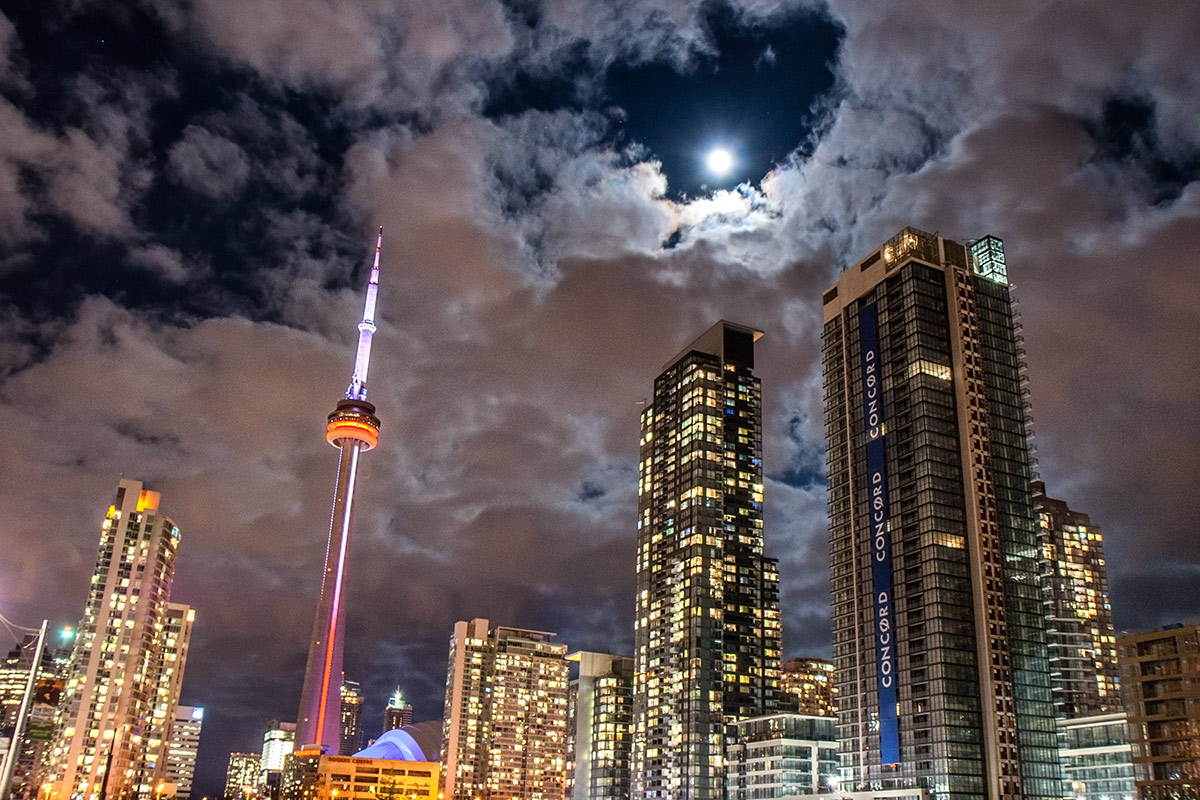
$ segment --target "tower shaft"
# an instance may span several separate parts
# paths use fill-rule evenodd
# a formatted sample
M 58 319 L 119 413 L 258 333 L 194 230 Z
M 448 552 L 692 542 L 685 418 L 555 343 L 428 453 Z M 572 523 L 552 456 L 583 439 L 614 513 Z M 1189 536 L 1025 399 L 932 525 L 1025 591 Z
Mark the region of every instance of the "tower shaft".
M 380 424 L 373 405 L 366 401 L 366 381 L 374 319 L 382 231 L 381 227 L 367 293 L 354 371 L 345 399 L 340 400 L 328 419 L 326 440 L 339 449 L 339 460 L 329 527 L 321 590 L 313 625 L 297 723 L 296 741 L 300 749 L 337 753 L 339 748 L 341 695 L 346 609 L 342 594 L 345 586 L 353 521 L 359 455 L 377 445 Z

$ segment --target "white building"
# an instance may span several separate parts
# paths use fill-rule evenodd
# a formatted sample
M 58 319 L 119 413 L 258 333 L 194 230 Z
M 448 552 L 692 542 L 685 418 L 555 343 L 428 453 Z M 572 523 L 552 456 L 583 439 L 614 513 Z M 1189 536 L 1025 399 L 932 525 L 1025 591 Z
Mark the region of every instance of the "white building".
M 784 713 L 751 718 L 735 723 L 736 739 L 726 747 L 728 800 L 776 800 L 832 792 L 836 786 L 838 762 L 837 721 L 836 717 Z

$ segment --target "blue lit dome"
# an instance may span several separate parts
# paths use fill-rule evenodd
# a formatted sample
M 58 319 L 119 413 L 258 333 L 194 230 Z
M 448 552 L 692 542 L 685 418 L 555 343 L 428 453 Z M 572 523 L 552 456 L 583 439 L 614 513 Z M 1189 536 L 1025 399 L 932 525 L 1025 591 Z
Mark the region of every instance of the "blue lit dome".
M 433 720 L 405 726 L 385 732 L 368 747 L 354 754 L 354 757 L 409 761 L 433 762 L 438 760 L 442 733 L 442 720 Z

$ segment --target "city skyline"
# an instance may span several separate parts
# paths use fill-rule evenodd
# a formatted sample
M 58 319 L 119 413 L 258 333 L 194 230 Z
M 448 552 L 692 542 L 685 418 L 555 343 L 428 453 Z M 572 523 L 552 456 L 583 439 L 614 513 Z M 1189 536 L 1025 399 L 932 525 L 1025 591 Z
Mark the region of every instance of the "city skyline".
M 1144 9 L 1001 6 L 945 13 L 940 5 L 734 3 L 702 11 L 654 0 L 606 18 L 607 4 L 451 4 L 431 17 L 420 3 L 331 11 L 315 0 L 302 13 L 150 0 L 130 8 L 20 1 L 5 5 L 0 28 L 0 480 L 0 612 L 22 624 L 77 624 L 93 562 L 97 513 L 120 474 L 161 490 L 187 539 L 172 596 L 198 611 L 181 702 L 207 708 L 197 787 L 208 792 L 230 751 L 257 749 L 268 722 L 294 717 L 329 511 L 329 447 L 319 440 L 328 402 L 342 391 L 376 227 L 387 227 L 389 283 L 376 337 L 373 396 L 388 433 L 368 460 L 356 531 L 346 676 L 363 684 L 369 724 L 399 683 L 422 720 L 440 714 L 446 635 L 453 621 L 481 615 L 521 628 L 555 631 L 574 650 L 632 652 L 638 414 L 664 358 L 722 317 L 763 330 L 755 371 L 763 379 L 764 523 L 768 555 L 779 559 L 784 656 L 831 654 L 819 357 L 820 295 L 844 267 L 908 224 L 958 240 L 988 233 L 1004 239 L 1026 343 L 1040 473 L 1050 494 L 1088 512 L 1104 533 L 1116 627 L 1136 631 L 1200 614 L 1191 583 L 1200 563 L 1188 480 L 1200 467 L 1198 367 L 1200 214 L 1200 57 L 1191 41 L 1200 10 L 1173 4 Z M 697 173 L 700 151 L 719 133 L 764 147 L 739 151 L 745 190 Z

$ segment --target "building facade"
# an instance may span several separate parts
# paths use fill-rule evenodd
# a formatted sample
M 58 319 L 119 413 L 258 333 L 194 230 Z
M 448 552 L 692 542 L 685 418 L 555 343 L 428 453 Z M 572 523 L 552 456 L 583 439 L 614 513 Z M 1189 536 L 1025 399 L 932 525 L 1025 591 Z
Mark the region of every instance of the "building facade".
M 116 800 L 150 792 L 169 739 L 169 720 L 173 720 L 174 708 L 163 718 L 182 677 L 182 664 L 169 659 L 175 644 L 164 635 L 176 613 L 169 602 L 180 537 L 179 528 L 159 510 L 160 493 L 146 490 L 140 481 L 122 479 L 103 523 L 98 555 L 83 618 L 78 626 L 48 770 L 49 797 Z
M 833 600 L 833 627 L 844 790 L 890 790 L 903 797 L 927 793 L 943 800 L 1012 800 L 1062 797 L 1041 595 L 1020 343 L 1000 240 L 990 237 L 965 245 L 909 227 L 849 269 L 823 295 L 823 349 Z
M 343 681 L 341 692 L 339 755 L 350 756 L 362 749 L 363 742 L 362 719 L 363 698 L 358 683 L 353 681 Z
M 1134 768 L 1126 714 L 1122 711 L 1112 713 L 1059 719 L 1060 755 L 1065 776 L 1064 797 L 1074 800 L 1133 800 L 1137 797 Z
M 387 705 L 384 710 L 382 732 L 398 729 L 413 724 L 413 706 L 405 701 L 405 697 L 401 689 L 397 687 L 396 691 L 392 694 Z
M 204 708 L 185 706 L 177 706 L 161 783 L 173 788 L 171 792 L 161 794 L 161 796 L 173 796 L 179 800 L 186 800 L 190 797 L 194 778 L 199 743 L 203 725 Z
M 195 617 L 194 610 L 185 604 L 169 603 L 159 636 L 160 644 L 157 650 L 152 687 L 153 695 L 151 717 L 147 726 L 146 743 L 147 750 L 146 769 L 139 786 L 139 794 L 162 793 L 157 787 L 169 782 L 171 743 L 175 736 L 173 728 L 179 718 L 178 712 L 192 629 Z
M 633 657 L 580 651 L 567 657 L 578 665 L 578 676 L 571 682 L 568 700 L 568 774 L 567 796 L 576 800 L 628 800 L 631 771 Z
M 1086 514 L 1071 510 L 1065 502 L 1047 496 L 1044 483 L 1037 479 L 1032 485 L 1040 549 L 1041 581 L 1047 626 L 1048 652 L 1066 794 L 1075 800 L 1122 800 L 1135 794 L 1132 753 L 1120 691 L 1116 644 L 1101 531 Z
M 498 626 L 490 629 L 488 619 L 456 622 L 450 645 L 441 758 L 444 799 L 458 800 L 561 800 L 564 793 L 567 750 L 566 713 L 569 672 L 565 646 L 550 641 L 555 634 Z
M 1109 598 L 1107 572 L 1101 533 L 1086 514 L 1070 510 L 1065 502 L 1048 497 L 1040 480 L 1033 483 L 1034 505 L 1041 551 L 1041 580 L 1047 620 L 1048 650 L 1056 709 L 1060 717 L 1069 718 L 1093 716 L 1122 710 L 1120 695 L 1115 632 Z
M 322 756 L 320 760 L 313 791 L 302 800 L 433 800 L 438 797 L 439 767 L 438 762 L 430 762 L 339 756 Z
M 807 658 L 792 658 L 783 663 L 780 679 L 780 691 L 790 710 L 803 715 L 836 716 L 836 671 L 834 663 L 823 659 Z
M 235 753 L 230 753 L 227 769 L 224 793 L 224 800 L 251 800 L 256 796 L 261 768 L 261 755 L 254 753 Z
M 52 743 L 56 717 L 64 686 L 63 673 L 69 657 L 69 651 L 61 657 L 52 656 L 49 646 L 44 646 L 38 658 L 38 634 L 27 634 L 0 665 L 0 765 L 11 770 L 8 792 L 12 800 L 33 800 L 39 792 L 38 771 Z M 21 707 L 36 659 L 37 665 L 33 692 L 23 730 L 16 730 Z M 4 776 L 0 770 L 0 787 Z
M 1129 721 L 1138 796 L 1142 800 L 1192 800 L 1200 797 L 1200 625 L 1180 625 L 1153 632 L 1123 635 L 1117 642 L 1124 698 Z
M 832 717 L 786 713 L 742 720 L 735 724 L 735 736 L 727 747 L 728 775 L 728 800 L 779 800 L 833 792 L 838 786 L 838 748 L 836 719 Z
M 292 753 L 295 748 L 296 723 L 273 721 L 264 735 L 261 765 L 262 771 L 279 771 L 283 769 L 286 757 Z
M 761 387 L 754 370 L 754 346 L 762 332 L 721 320 L 671 360 L 655 380 L 653 401 L 641 414 L 635 621 L 634 735 L 632 753 L 632 796 L 638 800 L 718 800 L 724 796 L 724 747 L 732 722 L 774 711 L 777 700 L 781 647 L 776 560 L 764 556 Z

